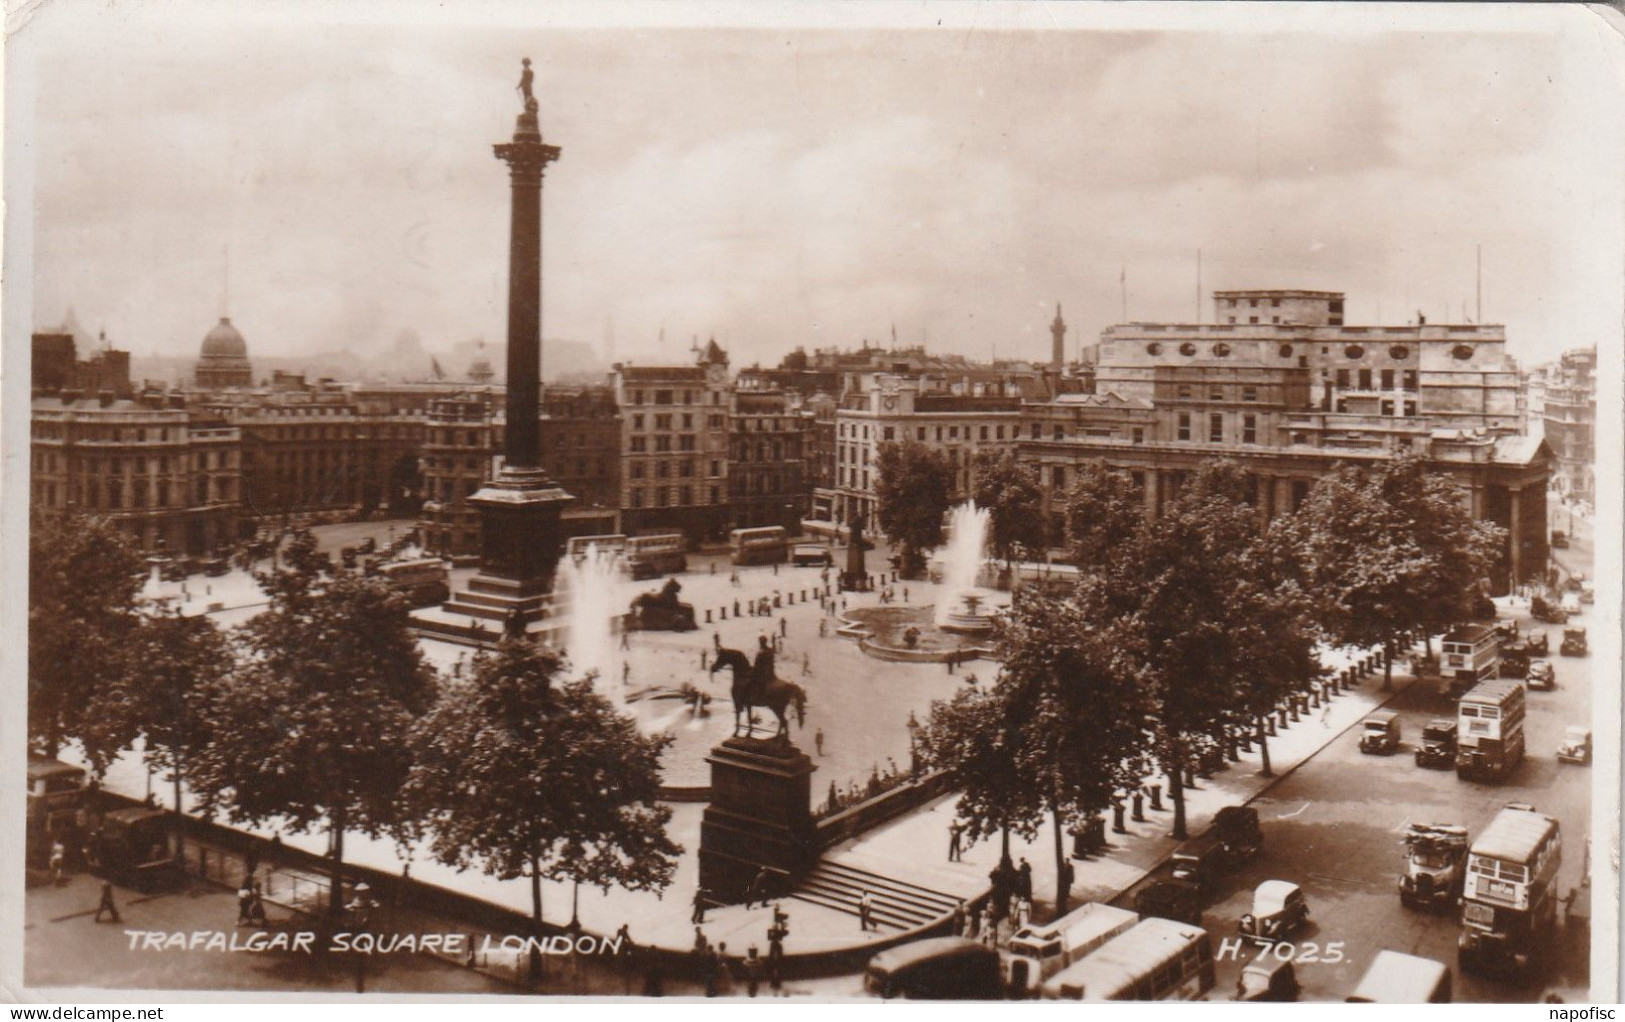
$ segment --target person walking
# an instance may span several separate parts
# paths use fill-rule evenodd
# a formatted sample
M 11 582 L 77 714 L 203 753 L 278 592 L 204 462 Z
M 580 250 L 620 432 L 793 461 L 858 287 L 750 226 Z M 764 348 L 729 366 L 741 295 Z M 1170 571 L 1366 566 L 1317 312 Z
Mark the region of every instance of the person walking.
M 629 649 L 629 631 L 623 628 L 620 634 L 620 649 L 624 651 Z
M 713 645 L 714 651 L 719 652 L 722 648 L 720 640 L 720 632 L 715 630 L 713 632 Z
M 781 638 L 787 638 L 787 620 L 782 615 L 779 620 Z
M 951 933 L 955 935 L 961 934 L 965 931 L 967 915 L 965 903 L 962 898 L 954 908 L 951 919 Z
M 112 923 L 121 924 L 122 920 L 114 900 L 113 886 L 110 882 L 104 881 L 101 886 L 100 900 L 93 920 L 100 924 L 104 913 L 110 914 Z
M 636 969 L 637 948 L 629 933 L 629 924 L 623 922 L 616 932 L 614 938 L 621 960 L 621 968 L 623 996 L 632 996 L 633 977 Z
M 65 883 L 64 869 L 65 857 L 65 847 L 59 840 L 52 843 L 49 854 L 48 867 L 53 886 L 60 887 Z
M 819 621 L 819 628 L 818 630 L 820 638 L 827 638 L 827 619 L 821 617 Z
M 625 685 L 629 684 L 630 666 L 628 661 L 623 661 L 622 684 Z
M 823 748 L 824 744 L 824 734 L 820 726 L 816 729 L 814 738 L 816 753 L 821 758 L 824 754 Z
M 699 934 L 699 924 L 705 924 L 706 898 L 706 892 L 703 887 L 697 886 L 692 902 L 693 908 L 691 915 L 691 923 L 696 924 L 696 934 Z
M 251 918 L 252 891 L 246 879 L 237 893 L 239 910 L 239 914 L 236 925 L 241 926 L 250 924 Z
M 702 648 L 700 652 L 700 668 L 702 671 L 707 670 L 708 664 L 708 651 Z
M 1023 856 L 1017 871 L 1017 895 L 1023 899 L 1030 900 L 1033 895 L 1033 883 L 1032 868 L 1029 862 Z
M 865 888 L 858 903 L 858 909 L 860 929 L 866 932 L 875 927 L 873 916 L 873 906 L 870 892 Z
M 726 957 L 726 943 L 718 943 L 715 958 L 716 996 L 732 996 L 735 991 L 734 977 Z
M 810 655 L 804 651 L 802 662 L 801 673 L 804 677 L 810 675 Z
M 964 825 L 956 820 L 949 826 L 949 836 L 948 861 L 953 862 L 962 861 L 962 837 L 965 829 Z

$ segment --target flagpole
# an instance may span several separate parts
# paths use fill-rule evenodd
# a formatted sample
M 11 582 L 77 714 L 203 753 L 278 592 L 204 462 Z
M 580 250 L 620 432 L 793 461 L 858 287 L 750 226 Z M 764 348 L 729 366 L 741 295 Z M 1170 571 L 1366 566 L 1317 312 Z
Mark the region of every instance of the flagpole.
M 1476 296 L 1475 323 L 1483 323 L 1482 308 L 1482 246 L 1480 242 L 1476 246 Z
M 1202 251 L 1199 247 L 1197 251 L 1196 274 L 1196 322 L 1199 326 L 1202 321 L 1202 300 L 1203 296 L 1202 285 Z
M 1126 273 L 1126 263 L 1120 273 L 1121 299 L 1121 322 L 1128 323 L 1127 308 Z

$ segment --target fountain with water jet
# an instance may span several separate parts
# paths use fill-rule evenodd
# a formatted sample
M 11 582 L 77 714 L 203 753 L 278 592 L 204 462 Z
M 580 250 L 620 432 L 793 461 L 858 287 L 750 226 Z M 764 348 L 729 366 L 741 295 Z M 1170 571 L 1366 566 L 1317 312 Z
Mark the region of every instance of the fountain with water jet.
M 934 620 L 937 627 L 947 632 L 979 634 L 991 631 L 995 591 L 979 587 L 977 583 L 983 571 L 987 538 L 991 517 L 986 509 L 978 508 L 973 501 L 967 501 L 951 510 L 949 525 L 949 541 L 944 554 L 943 597 L 936 606 Z

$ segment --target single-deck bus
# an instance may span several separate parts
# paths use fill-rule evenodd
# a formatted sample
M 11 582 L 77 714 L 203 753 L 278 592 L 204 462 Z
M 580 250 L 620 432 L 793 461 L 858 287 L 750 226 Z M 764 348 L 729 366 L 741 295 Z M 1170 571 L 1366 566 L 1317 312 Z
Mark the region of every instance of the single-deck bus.
M 1446 679 L 1450 696 L 1456 696 L 1478 684 L 1496 677 L 1500 653 L 1500 638 L 1493 625 L 1480 623 L 1460 626 L 1443 637 L 1441 644 L 1441 674 Z
M 731 556 L 733 565 L 754 565 L 782 563 L 786 561 L 789 549 L 788 537 L 783 527 L 772 526 L 736 529 L 730 533 Z
M 613 534 L 609 535 L 581 536 L 568 538 L 565 552 L 575 561 L 579 562 L 585 558 L 589 549 L 595 549 L 602 555 L 617 555 L 623 553 L 627 544 L 627 537 L 622 534 Z
M 450 597 L 449 571 L 445 563 L 437 558 L 422 558 L 410 560 L 385 563 L 379 566 L 378 572 L 393 588 L 402 593 L 414 607 L 426 606 L 445 602 Z
M 1557 820 L 1528 808 L 1504 808 L 1470 847 L 1463 897 L 1462 930 L 1458 940 L 1458 962 L 1462 970 L 1511 966 L 1522 970 L 1546 948 L 1556 943 L 1556 881 L 1561 859 L 1561 833 Z
M 1526 687 L 1522 679 L 1499 679 L 1481 683 L 1462 696 L 1458 703 L 1458 718 L 1456 771 L 1460 779 L 1500 782 L 1521 763 L 1525 754 L 1525 735 L 1524 730 Z
M 1146 919 L 1049 979 L 1042 988 L 1044 998 L 1098 1001 L 1115 1000 L 1192 1000 L 1200 998 L 1215 983 L 1215 965 L 1208 933 L 1201 927 L 1154 917 Z

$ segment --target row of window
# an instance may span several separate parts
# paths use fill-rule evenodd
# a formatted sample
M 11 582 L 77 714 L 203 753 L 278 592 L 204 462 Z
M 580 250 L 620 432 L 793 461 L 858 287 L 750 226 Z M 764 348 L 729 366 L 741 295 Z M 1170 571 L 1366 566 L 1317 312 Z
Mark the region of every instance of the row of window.
M 695 504 L 695 487 L 685 485 L 646 488 L 638 487 L 632 488 L 629 495 L 629 507 L 634 508 L 681 506 L 691 506 Z M 720 487 L 712 485 L 709 489 L 709 504 L 714 505 L 722 503 Z
M 675 450 L 686 452 L 698 450 L 696 435 L 692 434 L 678 434 Z M 674 451 L 672 436 L 662 434 L 653 437 L 653 450 L 656 454 Z M 633 436 L 628 439 L 628 452 L 633 453 L 648 453 L 650 449 L 648 442 L 650 438 L 645 436 Z
M 1208 417 L 1208 429 L 1207 440 L 1211 443 L 1223 443 L 1225 439 L 1225 416 L 1221 413 L 1210 413 Z M 1193 437 L 1192 413 L 1186 412 L 1178 412 L 1176 424 L 1176 438 L 1181 441 L 1190 441 Z M 1242 444 L 1257 444 L 1257 416 L 1252 414 L 1242 415 Z
M 697 474 L 699 466 L 696 462 L 688 460 L 678 461 L 676 476 L 683 478 L 692 478 Z M 653 477 L 659 479 L 671 478 L 672 473 L 670 461 L 655 461 L 653 465 Z M 629 469 L 629 477 L 634 480 L 643 480 L 646 476 L 646 465 L 642 462 L 631 462 Z M 711 476 L 720 476 L 720 464 L 713 460 Z
M 136 478 L 127 489 L 122 480 L 108 480 L 104 488 L 101 481 L 95 478 L 85 478 L 74 488 L 64 487 L 64 495 L 77 490 L 80 505 L 89 509 L 124 510 L 127 502 L 130 509 L 182 507 L 186 505 L 187 487 L 160 482 L 150 487 L 144 479 Z M 215 502 L 228 502 L 234 499 L 235 482 L 232 478 L 203 477 L 196 480 L 190 491 L 195 497 L 193 503 L 200 505 Z M 56 503 L 56 484 L 47 483 L 44 501 L 50 506 Z
M 1220 384 L 1210 384 L 1207 388 L 1208 401 L 1222 401 L 1227 400 L 1227 388 Z M 1241 389 L 1241 400 L 1245 402 L 1255 402 L 1259 401 L 1257 385 L 1243 385 Z M 1186 399 L 1192 398 L 1195 392 L 1192 384 L 1178 384 L 1176 390 L 1177 398 Z
M 961 439 L 961 428 L 965 440 L 979 439 L 983 441 L 1006 439 L 1006 425 L 999 424 L 994 426 L 983 425 L 975 427 L 968 425 L 934 426 L 934 439 L 938 442 Z M 868 440 L 870 436 L 870 426 L 844 423 L 838 426 L 839 436 L 859 439 Z M 898 427 L 884 426 L 880 438 L 884 441 L 895 441 L 898 437 Z M 931 427 L 921 425 L 915 427 L 914 439 L 921 442 L 927 441 Z M 1017 435 L 1015 426 L 1010 426 L 1010 435 L 1012 439 Z
M 1415 392 L 1418 388 L 1418 374 L 1416 370 L 1404 370 L 1397 378 L 1394 369 L 1382 369 L 1379 375 L 1374 377 L 1372 370 L 1367 368 L 1359 369 L 1356 374 L 1345 368 L 1336 370 L 1336 385 L 1338 389 L 1350 389 L 1352 383 L 1358 383 L 1355 389 L 1366 391 L 1377 389 L 1384 391 L 1395 390 L 1396 377 L 1400 383 L 1400 391 Z M 1380 382 L 1380 387 L 1373 388 L 1373 381 Z
M 685 389 L 680 391 L 669 389 L 658 389 L 651 391 L 645 391 L 641 389 L 629 389 L 627 393 L 629 404 L 634 405 L 652 404 L 658 406 L 665 406 L 677 404 L 692 405 L 704 403 L 705 391 Z M 713 391 L 711 404 L 719 405 L 723 403 L 724 394 L 719 391 Z M 675 400 L 678 396 L 682 397 L 680 401 Z

